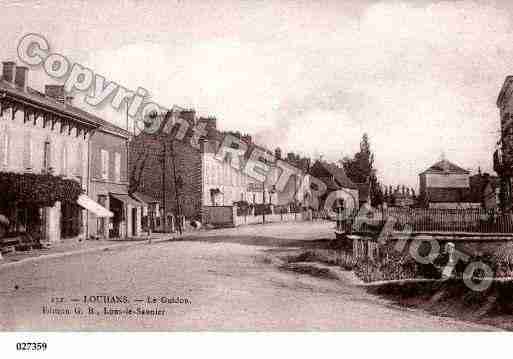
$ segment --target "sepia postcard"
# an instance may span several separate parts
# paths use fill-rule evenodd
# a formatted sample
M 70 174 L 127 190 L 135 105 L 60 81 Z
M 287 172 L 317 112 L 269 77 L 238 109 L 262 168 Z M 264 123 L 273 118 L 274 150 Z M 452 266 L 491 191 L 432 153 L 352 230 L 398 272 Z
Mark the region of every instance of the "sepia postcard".
M 0 0 L 0 332 L 414 332 L 511 331 L 513 320 L 513 3 L 505 0 L 436 1 L 432 0 L 259 1 L 17 0 Z M 17 341 L 15 351 L 47 351 L 46 340 Z

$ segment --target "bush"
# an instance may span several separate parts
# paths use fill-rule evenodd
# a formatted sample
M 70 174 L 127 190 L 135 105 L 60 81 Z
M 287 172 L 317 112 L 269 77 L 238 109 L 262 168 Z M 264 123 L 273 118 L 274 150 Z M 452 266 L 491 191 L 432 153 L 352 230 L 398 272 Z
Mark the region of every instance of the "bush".
M 380 248 L 380 253 L 379 258 L 375 260 L 371 260 L 367 258 L 359 260 L 355 267 L 355 274 L 366 282 L 386 280 L 414 279 L 415 278 L 440 278 L 440 273 L 434 265 L 430 264 L 423 264 L 419 263 L 408 254 L 406 253 L 397 252 L 392 245 L 387 245 Z
M 497 250 L 489 261 L 492 266 L 494 267 L 497 277 L 509 277 L 513 276 L 513 243 L 509 243 L 502 246 Z

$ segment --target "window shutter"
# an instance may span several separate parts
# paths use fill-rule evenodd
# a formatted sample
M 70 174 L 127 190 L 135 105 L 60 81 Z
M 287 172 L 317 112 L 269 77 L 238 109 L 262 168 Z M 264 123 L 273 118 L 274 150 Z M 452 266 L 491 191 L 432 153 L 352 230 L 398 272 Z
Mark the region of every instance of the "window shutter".
M 30 132 L 25 132 L 24 139 L 23 161 L 23 169 L 28 169 L 32 168 L 32 137 Z
M 77 152 L 76 172 L 76 175 L 80 177 L 82 177 L 82 170 L 84 161 L 83 160 L 83 144 L 81 141 L 78 145 Z
M 43 152 L 43 169 L 44 171 L 48 171 L 50 169 L 51 165 L 50 153 L 51 151 L 51 142 L 48 140 L 47 139 L 44 143 Z
M 116 152 L 115 155 L 115 180 L 116 182 L 120 182 L 121 178 L 121 157 L 120 153 Z
M 61 166 L 61 174 L 66 175 L 68 175 L 68 153 L 67 144 L 64 142 L 63 141 L 62 147 Z
M 105 150 L 101 150 L 101 173 L 102 179 L 107 180 L 108 180 L 108 176 L 109 156 L 108 152 Z

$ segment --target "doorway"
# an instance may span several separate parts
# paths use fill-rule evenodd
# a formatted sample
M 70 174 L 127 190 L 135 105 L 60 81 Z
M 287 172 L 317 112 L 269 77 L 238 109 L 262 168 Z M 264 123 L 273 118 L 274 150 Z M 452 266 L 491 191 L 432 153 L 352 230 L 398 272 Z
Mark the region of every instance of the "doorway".
M 137 222 L 137 208 L 135 207 L 133 208 L 132 209 L 132 214 L 131 218 L 132 226 L 132 236 L 136 236 Z

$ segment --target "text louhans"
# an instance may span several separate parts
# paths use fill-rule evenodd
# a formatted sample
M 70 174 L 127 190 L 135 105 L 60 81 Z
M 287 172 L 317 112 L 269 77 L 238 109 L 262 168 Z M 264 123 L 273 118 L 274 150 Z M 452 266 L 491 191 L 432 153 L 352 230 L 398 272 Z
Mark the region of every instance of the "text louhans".
M 124 295 L 84 295 L 81 301 L 86 304 L 126 304 L 134 302 L 144 302 L 148 304 L 192 304 L 189 298 L 177 296 L 152 296 L 148 295 L 140 298 L 130 298 Z

